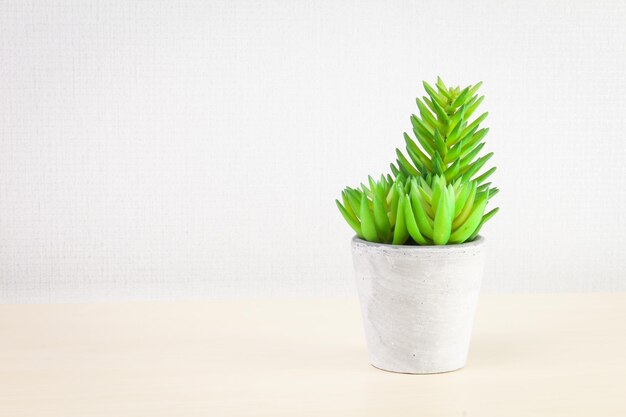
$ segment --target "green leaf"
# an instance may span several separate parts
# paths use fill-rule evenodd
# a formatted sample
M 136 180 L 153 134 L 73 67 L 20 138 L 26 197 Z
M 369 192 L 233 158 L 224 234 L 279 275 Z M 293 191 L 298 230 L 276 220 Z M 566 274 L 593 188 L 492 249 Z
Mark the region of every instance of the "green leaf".
M 422 187 L 419 187 L 416 191 L 420 194 L 423 199 L 428 205 L 432 205 L 432 194 L 428 194 L 428 190 Z
M 485 223 L 493 217 L 499 211 L 499 207 L 496 207 L 489 212 L 483 216 L 483 218 L 481 222 L 483 224 Z
M 457 178 L 452 184 L 454 188 L 456 194 L 457 192 L 458 194 L 459 189 L 463 184 L 460 178 Z
M 418 181 L 421 188 L 424 188 L 429 195 L 432 195 L 432 190 L 427 180 L 422 177 L 419 177 Z
M 415 216 L 416 222 L 421 233 L 427 238 L 432 239 L 433 235 L 433 220 L 430 219 L 425 211 L 423 206 L 417 194 L 412 193 L 410 197 L 411 199 L 413 211 Z
M 418 141 L 422 146 L 426 152 L 427 153 L 431 156 L 434 154 L 433 142 L 428 139 L 424 134 L 417 129 L 413 128 L 413 132 Z
M 390 205 L 389 218 L 391 226 L 394 226 L 396 221 L 396 216 L 399 197 L 399 188 L 394 185 L 391 190 L 392 196 Z
M 477 173 L 488 160 L 493 156 L 493 152 L 492 152 L 478 159 L 471 164 L 465 167 L 461 171 L 463 176 L 462 177 L 463 181 L 469 181 L 473 175 Z
M 431 205 L 434 212 L 438 211 L 438 204 L 440 200 L 440 194 L 442 193 L 446 186 L 444 177 L 440 176 L 436 176 L 433 180 L 432 184 Z
M 396 149 L 396 154 L 398 159 L 397 159 L 400 167 L 404 169 L 407 173 L 409 175 L 413 176 L 417 176 L 419 175 L 419 171 L 407 160 L 399 149 Z
M 479 184 L 480 184 L 486 180 L 489 177 L 496 171 L 497 167 L 493 167 L 475 179 L 475 181 Z
M 396 177 L 397 177 L 400 172 L 398 168 L 394 165 L 396 164 L 391 163 L 390 166 L 390 168 L 395 178 Z
M 365 240 L 373 242 L 378 242 L 378 237 L 374 219 L 372 214 L 370 211 L 369 203 L 366 195 L 362 195 L 360 207 L 361 229 L 362 234 Z
M 475 127 L 469 131 L 468 132 L 466 128 L 463 129 L 463 133 L 461 133 L 460 138 L 457 142 L 458 143 L 462 142 L 465 143 L 464 147 L 468 147 L 470 142 L 473 140 L 473 136 L 476 131 L 479 127 Z
M 374 217 L 377 234 L 381 238 L 383 242 L 387 242 L 391 236 L 391 227 L 387 213 L 384 205 L 377 192 L 374 194 L 373 205 Z
M 452 96 L 443 82 L 440 77 L 437 77 L 437 80 L 436 85 L 440 94 L 444 96 L 448 99 L 452 99 Z
M 419 133 L 434 144 L 434 129 L 426 124 L 420 119 L 413 115 L 410 120 L 411 120 L 413 128 Z
M 356 220 L 358 220 L 358 217 L 350 205 L 348 195 L 346 190 L 345 190 L 341 192 L 341 193 L 343 204 L 343 205 L 349 214 Z
M 487 202 L 486 194 L 483 194 L 476 202 L 472 211 L 465 222 L 450 236 L 450 242 L 455 243 L 462 243 L 468 239 L 477 228 L 481 221 Z
M 405 218 L 404 214 L 405 206 L 406 194 L 402 193 L 399 198 L 398 206 L 397 210 L 396 221 L 392 243 L 395 245 L 400 245 L 405 243 L 409 236 L 407 228 L 405 222 Z
M 456 197 L 455 202 L 455 207 L 454 218 L 456 218 L 459 214 L 465 205 L 472 191 L 472 189 L 476 183 L 468 182 L 464 183 L 460 191 Z
M 362 238 L 361 229 L 359 221 L 353 217 L 341 203 L 337 200 L 335 200 L 336 204 L 345 220 L 356 233 L 358 236 Z
M 362 194 L 360 190 L 350 189 L 352 188 L 346 188 L 345 192 L 351 209 L 356 216 L 359 217 L 361 196 Z
M 385 196 L 388 189 L 389 183 L 388 185 L 387 180 L 384 174 L 381 174 L 379 180 L 379 187 L 381 191 L 381 192 Z
M 372 192 L 372 196 L 377 195 L 381 201 L 381 202 L 384 201 L 386 196 L 383 188 L 383 184 L 379 182 L 378 184 L 371 176 L 368 176 L 369 186 L 370 184 L 370 189 Z
M 449 195 L 447 191 L 442 190 L 440 194 L 434 221 L 433 236 L 433 242 L 437 245 L 445 245 L 451 237 L 452 215 L 450 208 L 451 204 L 449 201 Z
M 482 85 L 483 83 L 484 82 L 480 81 L 471 88 L 468 93 L 468 97 L 469 95 L 470 97 L 474 95 Z
M 470 214 L 474 205 L 475 198 L 477 194 L 476 185 L 475 183 L 471 183 L 471 187 L 469 196 L 468 196 L 466 201 L 459 213 L 455 215 L 455 218 L 452 225 L 453 231 L 457 229 L 466 221 Z M 456 213 L 456 207 L 455 210 Z
M 437 101 L 433 101 L 433 105 L 435 109 L 435 112 L 438 118 L 438 120 L 442 126 L 442 128 L 447 129 L 447 127 L 449 123 L 449 118 L 443 106 L 440 105 Z
M 432 161 L 418 148 L 414 150 L 411 148 L 407 147 L 407 153 L 417 168 L 423 166 L 429 171 L 433 169 Z
M 441 109 L 442 108 L 446 106 L 447 104 L 444 98 L 443 98 L 425 81 L 423 81 L 423 85 L 427 93 L 430 97 L 435 108 L 435 112 L 436 110 L 437 105 L 439 105 Z
M 449 209 L 451 217 L 451 222 L 453 221 L 454 217 L 453 215 L 455 210 L 455 197 L 456 195 L 454 186 L 451 184 L 447 186 L 448 195 L 448 199 Z
M 418 107 L 420 115 L 422 116 L 424 123 L 428 124 L 431 130 L 433 130 L 440 127 L 440 124 L 425 104 L 423 104 L 419 98 L 416 98 L 416 103 Z
M 463 154 L 461 160 L 463 168 L 464 167 L 471 163 L 478 154 L 481 151 L 485 144 L 485 142 L 483 142 L 476 146 L 475 148 L 468 152 Z
M 469 104 L 466 110 L 465 118 L 468 119 L 472 116 L 475 111 L 480 105 L 482 102 L 484 98 L 484 96 L 482 96 L 479 98 L 471 104 Z
M 444 162 L 448 164 L 459 158 L 461 154 L 463 146 L 463 142 L 461 141 L 449 150 L 444 159 Z
M 483 225 L 490 219 L 499 211 L 499 207 L 497 207 L 492 210 L 483 216 L 481 221 L 476 229 L 472 234 L 466 241 L 473 241 L 480 231 Z
M 483 192 L 481 191 L 487 191 L 489 188 L 491 184 L 491 182 L 487 182 L 477 187 L 477 191 Z
M 421 233 L 417 224 L 411 202 L 410 198 L 406 198 L 405 201 L 404 213 L 407 230 L 412 239 L 417 243 L 421 245 L 426 245 L 427 241 Z
M 477 128 L 482 121 L 488 116 L 488 112 L 485 112 L 464 129 L 464 130 L 461 135 L 462 138 L 474 128 Z M 467 119 L 470 116 L 466 116 Z
M 471 88 L 467 87 L 458 95 L 458 96 L 452 104 L 452 107 L 455 108 L 459 107 L 463 104 L 464 104 L 467 98 L 472 96 L 468 94 Z
M 456 161 L 446 169 L 444 174 L 447 182 L 452 182 L 457 176 L 458 175 L 461 163 L 460 159 L 457 159 Z
M 437 175 L 441 176 L 444 174 L 445 166 L 443 160 L 440 155 L 436 150 L 433 159 L 433 167 L 432 171 Z
M 450 117 L 450 121 L 448 135 L 448 137 L 452 129 L 454 129 L 457 125 L 462 124 L 465 119 L 464 114 L 465 116 L 465 112 L 466 106 L 465 104 L 455 111 L 455 113 Z
M 468 97 L 470 97 L 464 104 L 467 110 L 468 109 L 475 103 L 478 98 L 478 95 L 471 95 L 471 97 L 468 93 Z
M 418 185 L 418 181 L 416 177 L 411 178 L 410 191 L 413 194 L 420 196 L 420 199 L 424 201 L 427 205 L 431 205 L 431 194 L 424 188 Z
M 372 198 L 372 202 L 373 200 L 374 195 L 378 192 L 377 187 L 377 185 L 371 176 L 368 176 L 368 182 L 370 193 L 370 197 Z
M 407 133 L 404 133 L 404 137 L 407 148 L 407 152 L 410 149 L 414 151 L 417 154 L 421 153 L 427 161 L 428 157 L 421 152 L 420 148 L 417 145 L 408 135 Z M 420 165 L 424 163 L 420 161 Z
M 435 142 L 435 149 L 439 154 L 439 155 L 443 157 L 447 154 L 447 150 L 448 150 L 443 138 L 438 130 L 435 130 L 434 134 Z
M 447 142 L 447 147 L 451 147 L 454 145 L 458 142 L 462 141 L 461 134 L 461 133 L 464 129 L 465 123 L 458 123 L 452 130 L 448 136 L 446 143 Z
M 489 128 L 485 128 L 477 131 L 471 135 L 464 146 L 463 151 L 461 155 L 462 158 L 468 154 L 473 148 L 476 145 L 486 136 L 489 131 Z
M 396 187 L 393 187 L 394 182 L 392 179 L 390 182 L 391 186 L 392 185 L 387 191 L 384 202 L 385 203 L 385 207 L 389 207 L 392 200 L 394 189 Z

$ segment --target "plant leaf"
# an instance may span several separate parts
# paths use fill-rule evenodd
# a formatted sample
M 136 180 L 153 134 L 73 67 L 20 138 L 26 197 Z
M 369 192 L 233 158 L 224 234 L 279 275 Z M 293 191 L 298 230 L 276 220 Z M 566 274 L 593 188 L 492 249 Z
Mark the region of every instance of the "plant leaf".
M 455 200 L 455 207 L 454 216 L 455 220 L 465 205 L 472 191 L 474 183 L 467 182 L 463 184 L 463 185 Z
M 439 154 L 440 156 L 445 157 L 446 154 L 448 149 L 445 142 L 443 138 L 438 130 L 435 130 L 434 134 L 435 142 L 435 149 Z
M 433 222 L 428 216 L 423 207 L 418 195 L 412 193 L 410 197 L 411 198 L 413 211 L 415 216 L 416 222 L 421 233 L 427 238 L 432 239 L 433 235 Z
M 497 167 L 493 167 L 491 168 L 483 174 L 476 178 L 475 181 L 479 184 L 481 184 L 483 182 L 496 171 Z
M 416 98 L 416 103 L 418 107 L 420 115 L 422 116 L 423 122 L 429 126 L 431 130 L 439 128 L 440 124 L 431 112 L 429 108 L 424 104 L 423 104 L 419 98 Z
M 454 163 L 447 168 L 444 174 L 447 182 L 451 182 L 457 177 L 461 163 L 461 159 L 457 159 Z
M 469 238 L 479 225 L 487 203 L 486 193 L 476 200 L 476 203 L 472 211 L 465 222 L 450 236 L 450 241 L 453 243 L 462 243 Z
M 392 163 L 390 163 L 390 168 L 395 178 L 396 177 L 397 177 L 400 172 L 398 168 Z
M 463 157 L 472 150 L 474 146 L 478 144 L 487 134 L 490 130 L 487 128 L 478 130 L 470 136 L 468 134 L 468 140 L 463 142 L 466 143 L 462 152 L 461 157 Z
M 428 139 L 417 129 L 413 128 L 413 132 L 415 136 L 418 141 L 422 146 L 426 152 L 427 153 L 432 157 L 433 153 L 434 155 L 434 150 L 432 142 Z
M 338 208 L 345 220 L 356 233 L 360 238 L 364 237 L 362 236 L 360 224 L 358 220 L 352 217 L 345 207 L 337 200 L 335 200 Z
M 417 243 L 421 245 L 425 245 L 428 243 L 424 237 L 420 232 L 415 217 L 411 202 L 409 198 L 406 198 L 405 201 L 404 213 L 407 230 L 412 239 Z
M 399 198 L 398 206 L 397 210 L 396 221 L 392 243 L 395 245 L 400 245 L 405 243 L 409 236 L 407 228 L 405 222 L 405 218 L 404 214 L 405 206 L 406 194 L 402 193 Z
M 497 207 L 492 210 L 483 216 L 481 221 L 476 229 L 472 234 L 466 241 L 471 241 L 477 236 L 481 229 L 484 224 L 490 219 L 499 211 L 499 207 Z
M 488 112 L 485 112 L 464 129 L 464 130 L 461 135 L 461 137 L 463 137 L 474 128 L 477 128 L 482 121 L 488 116 Z M 470 116 L 466 116 L 467 119 Z
M 467 98 L 472 96 L 468 94 L 470 90 L 470 87 L 465 87 L 467 88 L 463 89 L 452 104 L 452 107 L 455 108 L 459 107 L 463 104 L 464 104 Z
M 475 198 L 477 193 L 476 187 L 476 183 L 472 182 L 471 185 L 470 193 L 465 203 L 459 213 L 456 215 L 452 225 L 453 231 L 457 229 L 466 221 L 470 214 L 474 205 Z
M 378 193 L 374 193 L 373 200 L 373 205 L 374 217 L 377 235 L 381 238 L 384 243 L 390 240 L 391 234 L 391 227 L 388 216 L 383 203 Z
M 469 181 L 488 160 L 493 156 L 493 152 L 492 152 L 478 159 L 471 164 L 465 167 L 461 171 L 463 176 L 462 177 L 463 181 Z
M 371 214 L 367 196 L 363 193 L 361 200 L 360 208 L 361 230 L 363 236 L 367 241 L 376 242 L 378 241 L 378 237 L 377 233 L 374 219 L 372 213 Z
M 439 93 L 446 97 L 447 99 L 451 99 L 452 97 L 450 93 L 440 77 L 438 75 L 436 85 L 438 89 Z
M 427 93 L 430 97 L 435 108 L 435 112 L 436 110 L 437 105 L 439 105 L 441 109 L 442 108 L 446 106 L 447 104 L 444 99 L 442 99 L 440 95 L 425 81 L 423 81 L 423 85 Z
M 445 245 L 450 238 L 451 233 L 452 219 L 450 208 L 449 196 L 448 191 L 442 190 L 439 195 L 439 201 L 438 203 L 434 221 L 433 236 L 433 242 L 437 245 Z
M 398 159 L 397 159 L 400 167 L 404 169 L 407 173 L 409 175 L 413 176 L 417 176 L 419 175 L 419 171 L 409 162 L 399 149 L 396 149 L 396 154 Z

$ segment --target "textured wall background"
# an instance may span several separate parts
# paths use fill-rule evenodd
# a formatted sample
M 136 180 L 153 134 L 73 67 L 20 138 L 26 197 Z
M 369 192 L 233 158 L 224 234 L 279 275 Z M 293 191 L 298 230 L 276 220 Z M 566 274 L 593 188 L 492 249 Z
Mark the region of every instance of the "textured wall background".
M 118 1 L 0 2 L 0 302 L 74 301 L 119 298 L 346 295 L 353 292 L 348 230 L 332 201 L 344 185 L 360 183 L 368 174 L 385 172 L 415 109 L 414 97 L 421 93 L 421 80 L 442 76 L 447 83 L 468 84 L 483 79 L 484 109 L 490 111 L 487 148 L 496 152 L 499 215 L 483 230 L 491 246 L 484 289 L 497 292 L 626 291 L 626 187 L 626 72 L 626 3 L 619 1 L 516 1 L 453 2 L 293 1 L 132 2 Z

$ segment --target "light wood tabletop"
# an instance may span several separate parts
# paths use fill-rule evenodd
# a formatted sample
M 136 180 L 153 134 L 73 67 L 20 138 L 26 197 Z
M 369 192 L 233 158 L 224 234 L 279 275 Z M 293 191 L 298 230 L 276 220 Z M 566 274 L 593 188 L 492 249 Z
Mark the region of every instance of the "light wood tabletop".
M 343 416 L 626 416 L 626 294 L 590 295 L 506 295 L 481 297 L 467 367 L 456 372 L 432 375 L 405 375 L 379 371 L 368 364 L 357 300 L 291 300 L 138 302 L 60 305 L 0 305 L 0 416 L 14 417 L 61 416 Z

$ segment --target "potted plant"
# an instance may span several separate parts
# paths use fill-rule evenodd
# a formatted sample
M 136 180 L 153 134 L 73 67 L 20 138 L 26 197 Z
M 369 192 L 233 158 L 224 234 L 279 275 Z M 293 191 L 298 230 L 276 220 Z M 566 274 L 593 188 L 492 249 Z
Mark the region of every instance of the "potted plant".
M 488 112 L 473 118 L 484 97 L 476 94 L 482 83 L 464 88 L 447 88 L 439 77 L 434 87 L 423 82 L 427 95 L 417 99 L 418 115 L 413 114 L 410 119 L 415 140 L 405 133 L 406 153 L 396 149 L 397 160 L 391 164 L 391 173 L 374 180 L 370 175 L 368 183 L 356 188 L 346 187 L 336 202 L 343 217 L 357 234 L 352 240 L 353 259 L 370 362 L 377 368 L 402 373 L 439 373 L 459 369 L 465 365 L 484 264 L 484 238 L 478 234 L 484 224 L 497 213 L 498 207 L 487 212 L 488 201 L 498 192 L 487 180 L 497 168 L 482 169 L 493 154 L 480 155 L 488 129 L 480 127 Z

